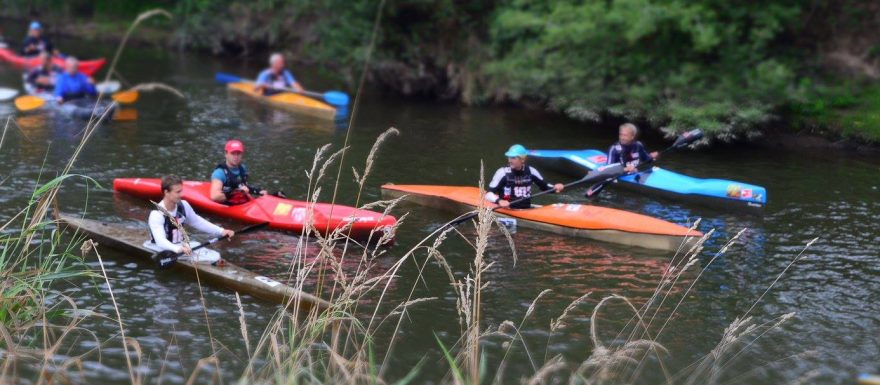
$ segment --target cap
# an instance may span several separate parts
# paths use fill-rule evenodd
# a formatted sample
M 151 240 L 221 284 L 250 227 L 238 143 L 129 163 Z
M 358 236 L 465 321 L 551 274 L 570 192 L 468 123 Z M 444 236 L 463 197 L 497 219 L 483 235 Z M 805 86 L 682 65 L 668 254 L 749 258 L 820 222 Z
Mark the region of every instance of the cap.
M 244 152 L 244 146 L 242 142 L 238 140 L 229 140 L 225 145 L 225 151 L 228 152 Z
M 524 146 L 517 144 L 514 145 L 513 144 L 505 154 L 505 156 L 510 157 L 523 157 L 527 156 L 528 152 Z
M 33 21 L 29 26 L 29 30 L 39 30 L 41 29 L 41 25 L 39 22 L 35 21 Z

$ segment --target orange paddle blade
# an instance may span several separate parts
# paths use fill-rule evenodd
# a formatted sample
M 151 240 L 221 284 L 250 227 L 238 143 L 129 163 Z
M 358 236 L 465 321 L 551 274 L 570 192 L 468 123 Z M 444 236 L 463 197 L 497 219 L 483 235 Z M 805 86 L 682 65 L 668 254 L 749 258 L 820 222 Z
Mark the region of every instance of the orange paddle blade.
M 112 120 L 117 121 L 133 121 L 138 119 L 138 110 L 131 108 L 121 108 L 117 109 L 112 119 Z
M 18 110 L 23 111 L 29 111 L 37 109 L 42 107 L 46 102 L 46 100 L 40 97 L 30 95 L 27 95 L 16 98 L 14 101 L 14 104 Z
M 129 104 L 133 103 L 137 101 L 139 97 L 139 92 L 135 90 L 130 90 L 126 91 L 123 91 L 112 94 L 111 98 L 118 103 L 123 104 Z

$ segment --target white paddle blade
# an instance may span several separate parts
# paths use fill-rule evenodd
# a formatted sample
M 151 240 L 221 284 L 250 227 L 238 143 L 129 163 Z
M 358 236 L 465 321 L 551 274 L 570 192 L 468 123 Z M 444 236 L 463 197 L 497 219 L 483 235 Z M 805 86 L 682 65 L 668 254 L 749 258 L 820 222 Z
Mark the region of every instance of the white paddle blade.
M 12 99 L 18 95 L 19 91 L 15 89 L 7 88 L 0 88 L 0 101 L 7 101 Z
M 96 88 L 99 93 L 110 94 L 117 92 L 121 87 L 120 81 L 105 81 L 107 82 L 102 82 L 95 85 Z

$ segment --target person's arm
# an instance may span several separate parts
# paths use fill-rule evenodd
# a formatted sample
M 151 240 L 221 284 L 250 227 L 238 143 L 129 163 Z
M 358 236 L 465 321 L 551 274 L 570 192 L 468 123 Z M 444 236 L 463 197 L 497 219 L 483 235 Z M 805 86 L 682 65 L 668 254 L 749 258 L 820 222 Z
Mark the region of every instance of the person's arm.
M 652 160 L 655 159 L 654 153 L 649 153 L 641 142 L 638 142 L 639 156 L 641 162 L 647 162 Z
M 59 102 L 63 102 L 63 96 L 65 92 L 67 85 L 66 86 L 67 81 L 65 76 L 59 76 L 56 81 L 55 89 L 54 90 L 54 95 Z
M 284 75 L 287 81 L 295 91 L 299 92 L 303 92 L 303 87 L 297 82 L 293 76 L 289 71 L 285 70 Z
M 78 80 L 82 82 L 86 93 L 92 96 L 96 96 L 98 94 L 96 89 L 92 82 L 94 81 L 89 77 L 83 74 L 79 74 L 80 79 Z
M 263 70 L 265 71 L 260 72 L 257 78 L 254 86 L 254 90 L 259 92 L 263 92 L 267 88 L 268 88 L 270 76 L 269 71 Z
M 606 162 L 606 165 L 612 165 L 610 164 L 620 163 L 621 161 L 620 153 L 616 145 L 612 145 L 609 149 Z
M 529 170 L 531 174 L 533 183 L 537 185 L 542 191 L 545 191 L 553 189 L 558 193 L 562 191 L 565 186 L 559 183 L 553 184 L 548 183 L 550 182 L 545 181 L 541 174 L 533 167 L 529 166 Z
M 214 224 L 198 215 L 186 201 L 181 201 L 179 204 L 183 205 L 184 210 L 186 217 L 186 224 L 199 231 L 208 234 L 216 236 L 220 236 L 224 234 L 224 229 L 221 227 Z
M 210 195 L 210 199 L 216 202 L 220 202 L 221 203 L 226 201 L 226 196 L 222 191 L 225 180 L 225 175 L 223 171 L 219 168 L 214 170 L 211 177 Z
M 176 253 L 179 253 L 184 251 L 180 245 L 176 245 L 170 241 L 165 236 L 165 227 L 164 229 L 165 217 L 159 210 L 152 210 L 149 216 L 149 220 L 148 221 L 151 234 L 156 244 L 160 249 L 172 251 Z
M 506 184 L 505 172 L 504 168 L 499 168 L 496 172 L 491 180 L 484 198 L 491 203 L 500 204 L 503 200 L 501 195 Z

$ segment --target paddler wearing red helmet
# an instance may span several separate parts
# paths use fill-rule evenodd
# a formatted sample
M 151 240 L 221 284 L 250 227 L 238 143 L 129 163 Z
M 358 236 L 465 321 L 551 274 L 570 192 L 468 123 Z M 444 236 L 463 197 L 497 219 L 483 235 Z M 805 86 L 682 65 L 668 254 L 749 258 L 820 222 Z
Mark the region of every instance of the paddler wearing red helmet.
M 266 195 L 266 191 L 256 186 L 248 184 L 248 171 L 246 166 L 242 163 L 244 150 L 244 146 L 241 141 L 233 139 L 228 141 L 225 145 L 225 161 L 217 165 L 211 176 L 210 198 L 214 201 L 230 205 L 235 205 L 244 203 L 250 200 L 254 196 Z

